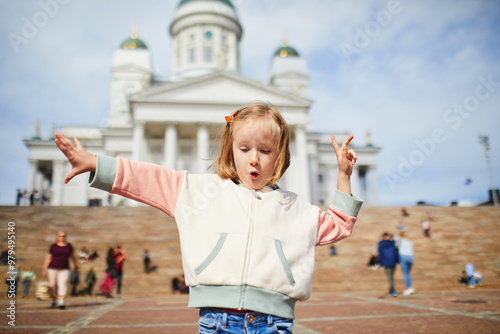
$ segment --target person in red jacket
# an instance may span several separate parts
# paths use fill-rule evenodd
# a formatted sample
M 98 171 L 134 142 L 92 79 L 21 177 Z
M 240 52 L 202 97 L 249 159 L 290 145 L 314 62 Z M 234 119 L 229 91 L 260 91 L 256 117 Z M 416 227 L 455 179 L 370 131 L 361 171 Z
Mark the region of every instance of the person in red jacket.
M 119 245 L 114 249 L 113 258 L 115 262 L 114 271 L 115 269 L 116 286 L 117 290 L 116 291 L 116 297 L 120 299 L 121 293 L 123 274 L 123 269 L 125 260 L 127 260 L 127 255 L 125 251 Z

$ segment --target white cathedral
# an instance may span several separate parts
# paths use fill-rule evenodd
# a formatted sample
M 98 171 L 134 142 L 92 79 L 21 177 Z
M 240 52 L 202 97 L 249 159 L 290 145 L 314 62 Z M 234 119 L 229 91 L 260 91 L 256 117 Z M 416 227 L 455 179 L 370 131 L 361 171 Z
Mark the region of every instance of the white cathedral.
M 307 61 L 285 42 L 273 54 L 271 71 L 267 84 L 240 76 L 240 52 L 239 45 L 243 30 L 231 0 L 181 0 L 170 25 L 172 41 L 172 74 L 160 81 L 152 73 L 151 53 L 144 42 L 138 38 L 136 28 L 114 53 L 111 82 L 111 103 L 107 118 L 95 127 L 73 127 L 59 126 L 59 131 L 70 138 L 77 136 L 87 150 L 94 154 L 123 157 L 157 164 L 193 173 L 214 172 L 207 170 L 218 154 L 217 141 L 225 125 L 225 117 L 252 100 L 261 100 L 274 104 L 287 120 L 291 130 L 291 165 L 279 183 L 282 188 L 295 192 L 315 204 L 332 203 L 337 181 L 337 162 L 329 133 L 310 132 L 309 109 L 312 103 L 308 96 L 308 76 Z M 88 187 L 88 175 L 80 175 L 65 185 L 63 179 L 71 167 L 51 138 L 42 139 L 36 128 L 34 136 L 23 141 L 29 150 L 30 171 L 28 177 L 28 190 L 50 191 L 52 195 L 51 205 L 86 206 L 90 201 L 107 203 L 108 193 Z M 367 140 L 366 146 L 353 146 L 359 156 L 351 178 L 352 192 L 372 205 L 377 205 L 376 153 L 380 150 Z M 138 203 L 114 196 L 111 204 L 138 205 Z M 347 134 L 335 134 L 339 143 L 347 139 Z

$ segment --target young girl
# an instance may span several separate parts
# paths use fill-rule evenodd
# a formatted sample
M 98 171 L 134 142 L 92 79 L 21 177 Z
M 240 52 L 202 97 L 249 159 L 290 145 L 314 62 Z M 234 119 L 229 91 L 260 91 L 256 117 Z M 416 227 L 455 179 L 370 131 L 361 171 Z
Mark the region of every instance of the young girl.
M 148 163 L 130 161 L 123 158 L 97 157 L 86 151 L 75 136 L 74 142 L 57 133 L 55 142 L 72 165 L 72 169 L 65 179 L 65 183 L 78 174 L 91 171 L 91 186 L 127 197 L 157 208 L 175 218 L 179 231 L 183 264 L 186 282 L 190 287 L 189 307 L 200 308 L 199 333 L 232 332 L 239 333 L 246 329 L 246 333 L 292 333 L 295 301 L 308 299 L 311 295 L 315 246 L 330 244 L 350 235 L 362 201 L 351 195 L 350 176 L 357 157 L 354 151 L 346 149 L 353 136 L 349 136 L 340 148 L 332 135 L 332 143 L 337 155 L 339 168 L 337 190 L 333 205 L 325 212 L 295 194 L 281 189 L 277 183 L 290 164 L 289 129 L 283 117 L 273 105 L 261 102 L 252 102 L 227 117 L 221 144 L 221 151 L 215 163 L 217 174 L 191 174 L 185 171 L 177 171 Z

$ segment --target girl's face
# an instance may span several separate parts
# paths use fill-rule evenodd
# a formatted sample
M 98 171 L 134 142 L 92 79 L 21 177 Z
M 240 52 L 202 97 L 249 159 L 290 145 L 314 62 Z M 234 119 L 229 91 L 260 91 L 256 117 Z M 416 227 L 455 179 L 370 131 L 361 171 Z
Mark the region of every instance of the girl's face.
M 265 124 L 266 119 L 258 119 L 256 120 L 248 121 L 235 127 L 233 131 L 233 154 L 235 166 L 240 180 L 245 187 L 256 190 L 260 189 L 267 185 L 269 179 L 273 176 L 275 169 L 275 164 L 279 154 L 277 140 L 270 130 L 269 124 Z

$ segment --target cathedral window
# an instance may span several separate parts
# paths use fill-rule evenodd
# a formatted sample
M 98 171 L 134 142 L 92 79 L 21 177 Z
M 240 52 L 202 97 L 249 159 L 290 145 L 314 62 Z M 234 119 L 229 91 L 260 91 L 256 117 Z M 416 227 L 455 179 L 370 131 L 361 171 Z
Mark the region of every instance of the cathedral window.
M 191 64 L 194 64 L 195 62 L 195 48 L 190 48 L 189 51 L 189 58 L 188 62 Z
M 207 63 L 211 63 L 212 61 L 212 48 L 209 46 L 205 46 L 204 49 L 204 61 Z

